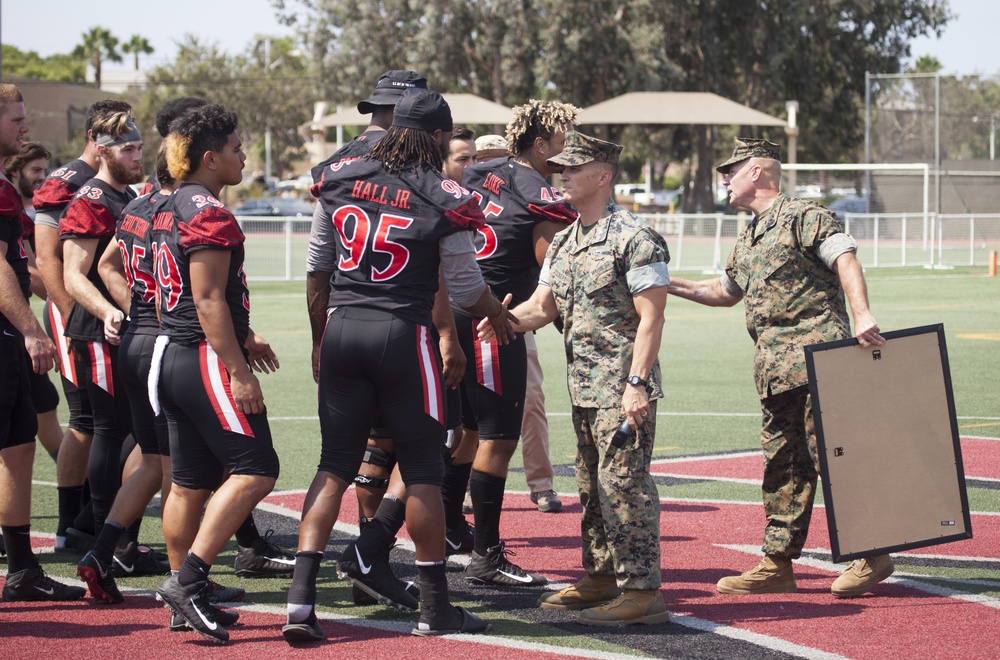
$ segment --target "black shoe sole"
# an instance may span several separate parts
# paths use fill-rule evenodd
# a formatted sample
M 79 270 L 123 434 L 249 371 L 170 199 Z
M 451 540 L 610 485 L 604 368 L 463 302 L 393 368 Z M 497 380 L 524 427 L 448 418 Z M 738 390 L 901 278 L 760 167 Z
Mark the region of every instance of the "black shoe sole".
M 303 643 L 325 641 L 326 637 L 320 630 L 317 637 L 317 631 L 307 624 L 303 623 L 301 624 L 288 624 L 282 627 L 282 635 L 287 642 L 292 643 Z
M 119 604 L 124 602 L 124 597 L 119 593 L 118 597 L 104 589 L 100 583 L 96 571 L 92 568 L 85 566 L 77 566 L 77 574 L 87 585 L 91 595 L 95 600 L 105 602 L 111 604 Z

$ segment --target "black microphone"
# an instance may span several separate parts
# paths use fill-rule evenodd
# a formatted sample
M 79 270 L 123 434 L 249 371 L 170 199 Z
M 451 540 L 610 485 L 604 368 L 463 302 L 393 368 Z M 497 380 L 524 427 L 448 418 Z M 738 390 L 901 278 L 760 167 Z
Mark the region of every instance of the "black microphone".
M 631 429 L 627 417 L 626 419 L 612 437 L 610 444 L 616 450 L 624 446 L 631 433 Z

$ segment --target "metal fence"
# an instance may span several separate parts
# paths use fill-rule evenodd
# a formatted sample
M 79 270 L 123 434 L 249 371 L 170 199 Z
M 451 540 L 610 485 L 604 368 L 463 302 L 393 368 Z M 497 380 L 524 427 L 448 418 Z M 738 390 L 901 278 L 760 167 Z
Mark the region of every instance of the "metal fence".
M 846 213 L 845 227 L 859 242 L 858 257 L 864 267 L 941 266 L 988 265 L 990 251 L 1000 251 L 1000 214 L 937 215 L 933 214 L 862 214 Z M 670 250 L 672 271 L 691 270 L 718 272 L 723 268 L 739 234 L 752 217 L 746 214 L 670 214 L 638 214 L 666 239 Z M 238 217 L 247 239 L 245 269 L 249 278 L 255 280 L 305 280 L 310 220 L 301 218 L 261 218 Z

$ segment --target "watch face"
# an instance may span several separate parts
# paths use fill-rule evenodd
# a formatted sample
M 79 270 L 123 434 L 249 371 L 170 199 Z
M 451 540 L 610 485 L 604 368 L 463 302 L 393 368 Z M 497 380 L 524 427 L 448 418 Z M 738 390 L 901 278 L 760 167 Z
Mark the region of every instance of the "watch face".
M 634 375 L 628 378 L 628 383 L 635 386 L 644 385 L 645 383 L 642 378 L 636 375 Z

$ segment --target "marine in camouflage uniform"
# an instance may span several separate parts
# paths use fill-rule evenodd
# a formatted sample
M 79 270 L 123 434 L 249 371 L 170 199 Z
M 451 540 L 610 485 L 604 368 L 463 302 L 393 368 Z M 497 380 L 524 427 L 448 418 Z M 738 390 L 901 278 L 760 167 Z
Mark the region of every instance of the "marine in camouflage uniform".
M 573 423 L 577 438 L 577 481 L 583 512 L 581 526 L 583 566 L 588 576 L 572 587 L 542 595 L 540 606 L 561 609 L 584 609 L 579 622 L 594 625 L 620 625 L 624 623 L 660 623 L 668 619 L 660 591 L 660 499 L 649 469 L 654 441 L 656 400 L 663 397 L 657 354 L 661 336 L 669 256 L 665 240 L 644 223 L 608 200 L 621 147 L 577 133 L 568 133 L 564 152 L 548 161 L 565 166 L 563 193 L 580 211 L 580 220 L 556 235 L 546 255 L 537 289 L 530 300 L 512 311 L 525 330 L 538 327 L 558 316 L 562 318 Z M 630 423 L 629 437 L 619 449 L 610 444 L 625 417 Z
M 779 192 L 780 162 L 779 146 L 761 139 L 737 138 L 732 157 L 716 169 L 723 174 L 732 205 L 753 211 L 755 216 L 739 237 L 722 277 L 704 284 L 675 278 L 669 292 L 707 305 L 732 305 L 742 299 L 745 305 L 747 329 L 755 344 L 754 375 L 762 410 L 761 442 L 764 455 L 763 500 L 767 520 L 762 547 L 765 558 L 757 568 L 738 576 L 722 578 L 718 585 L 719 592 L 740 594 L 791 592 L 797 590 L 790 561 L 799 557 L 806 540 L 815 497 L 819 469 L 817 445 L 804 354 L 805 346 L 852 337 L 845 299 L 845 291 L 857 323 L 856 336 L 863 345 L 884 344 L 869 309 L 863 274 L 855 256 L 857 245 L 834 214 L 812 201 L 789 197 Z M 892 573 L 892 564 L 887 555 L 856 561 L 831 588 L 836 596 L 858 596 Z
M 804 355 L 804 346 L 850 337 L 850 326 L 843 292 L 836 273 L 824 264 L 818 249 L 826 240 L 839 234 L 835 241 L 842 249 L 852 247 L 840 220 L 824 208 L 808 200 L 789 198 L 781 193 L 769 209 L 754 219 L 742 232 L 727 265 L 724 285 L 728 292 L 744 300 L 748 333 L 755 342 L 755 380 L 763 412 L 762 441 L 764 456 L 763 499 L 768 522 L 764 532 L 763 554 L 798 559 L 806 539 L 817 485 L 818 457 Z

